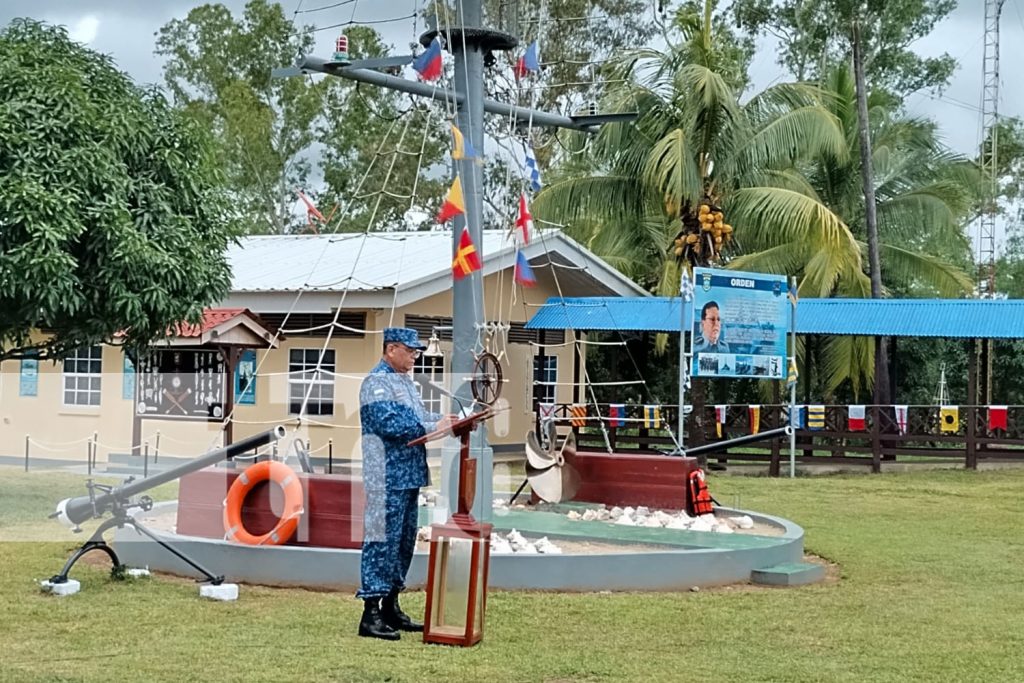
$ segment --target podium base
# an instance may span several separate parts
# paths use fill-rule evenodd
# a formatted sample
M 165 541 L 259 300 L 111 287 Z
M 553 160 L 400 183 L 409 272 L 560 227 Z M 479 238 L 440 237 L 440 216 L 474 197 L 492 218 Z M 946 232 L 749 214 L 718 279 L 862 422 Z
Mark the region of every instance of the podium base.
M 476 433 L 471 440 L 470 457 L 476 459 L 476 477 L 474 501 L 471 510 L 472 517 L 481 522 L 489 522 L 492 518 L 493 494 L 493 449 L 489 446 L 480 448 Z M 438 499 L 438 506 L 445 506 L 447 513 L 444 518 L 457 512 L 459 484 L 459 470 L 460 448 L 458 439 L 447 439 L 441 449 L 441 472 L 440 479 L 441 495 Z

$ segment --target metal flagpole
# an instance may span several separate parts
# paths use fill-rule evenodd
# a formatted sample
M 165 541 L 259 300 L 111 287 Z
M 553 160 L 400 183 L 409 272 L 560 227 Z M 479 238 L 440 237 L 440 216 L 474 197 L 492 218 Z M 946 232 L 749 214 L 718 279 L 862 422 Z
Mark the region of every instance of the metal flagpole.
M 458 2 L 456 19 L 458 27 L 448 27 L 448 46 L 454 59 L 453 88 L 463 97 L 456 107 L 457 125 L 479 155 L 484 149 L 484 125 L 483 43 L 471 39 L 471 31 L 481 25 L 481 2 Z M 463 405 L 471 405 L 473 401 L 469 379 L 472 375 L 477 353 L 481 351 L 482 332 L 485 321 L 482 292 L 483 272 L 475 271 L 470 276 L 453 282 L 452 392 L 458 396 Z M 462 230 L 467 227 L 482 263 L 485 256 L 482 238 L 483 208 L 483 166 L 474 159 L 464 159 L 454 162 L 464 191 L 465 214 L 454 218 L 452 254 L 458 251 Z M 471 457 L 477 461 L 476 496 L 472 513 L 477 520 L 489 521 L 491 517 L 493 452 L 488 443 L 486 423 L 482 423 L 471 436 Z M 449 513 L 456 512 L 459 475 L 460 446 L 448 439 L 442 448 L 442 470 L 443 494 L 448 500 Z
M 790 446 L 790 477 L 795 479 L 796 437 L 796 430 L 798 426 L 795 413 L 797 382 L 793 381 L 790 388 L 790 407 L 789 411 L 791 428 L 789 436 Z M 796 368 L 797 346 L 796 334 L 797 290 L 796 277 L 791 277 L 790 285 L 792 314 L 791 319 L 791 353 L 790 358 L 791 368 L 787 369 L 787 373 Z
M 686 306 L 692 299 L 692 283 L 689 278 L 688 269 L 685 264 L 681 267 L 680 292 L 680 324 L 679 347 L 679 388 L 677 424 L 678 446 L 678 455 L 685 455 L 685 404 L 686 386 L 688 379 L 688 370 L 687 355 L 685 351 L 685 334 L 686 330 L 685 319 Z

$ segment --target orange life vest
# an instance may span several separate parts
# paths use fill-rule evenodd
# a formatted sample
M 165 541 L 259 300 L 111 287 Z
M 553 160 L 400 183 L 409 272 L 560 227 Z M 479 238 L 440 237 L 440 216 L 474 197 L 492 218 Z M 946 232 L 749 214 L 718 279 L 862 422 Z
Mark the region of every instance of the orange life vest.
M 713 512 L 712 504 L 713 500 L 710 494 L 703 471 L 699 469 L 690 473 L 689 477 L 690 497 L 690 511 L 692 515 L 697 516 L 708 514 Z

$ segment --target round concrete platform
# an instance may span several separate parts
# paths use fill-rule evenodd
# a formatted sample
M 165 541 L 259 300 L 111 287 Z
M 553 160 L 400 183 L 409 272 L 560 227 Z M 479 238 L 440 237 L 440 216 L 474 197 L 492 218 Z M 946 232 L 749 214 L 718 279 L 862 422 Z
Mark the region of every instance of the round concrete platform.
M 557 543 L 559 539 L 625 544 L 621 552 L 541 555 L 492 554 L 489 586 L 495 589 L 577 591 L 680 590 L 750 581 L 753 571 L 802 562 L 804 529 L 787 520 L 749 511 L 717 508 L 717 515 L 749 515 L 756 523 L 772 526 L 778 535 L 726 534 L 662 528 L 627 527 L 602 521 L 571 521 L 561 513 L 530 510 L 494 510 L 494 529 L 504 533 L 514 528 L 530 536 L 547 536 Z M 352 549 L 318 548 L 298 545 L 257 547 L 150 528 L 160 539 L 170 543 L 215 574 L 223 574 L 229 581 L 271 585 L 354 590 L 359 584 L 360 550 Z M 197 573 L 158 544 L 130 528 L 117 529 L 113 546 L 126 565 L 198 578 Z M 417 551 L 407 580 L 411 589 L 424 587 L 428 554 Z M 178 502 L 159 503 L 151 514 L 173 510 Z M 421 524 L 428 524 L 429 510 L 421 507 Z

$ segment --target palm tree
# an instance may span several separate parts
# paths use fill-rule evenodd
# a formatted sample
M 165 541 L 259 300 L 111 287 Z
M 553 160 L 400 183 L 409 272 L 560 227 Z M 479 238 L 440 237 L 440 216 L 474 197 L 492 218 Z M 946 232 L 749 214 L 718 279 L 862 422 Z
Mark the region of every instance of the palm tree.
M 568 232 L 625 273 L 661 295 L 677 294 L 679 267 L 715 263 L 732 268 L 799 276 L 801 296 L 870 296 L 870 281 L 864 273 L 865 248 L 855 99 L 850 72 L 837 73 L 823 88 L 793 83 L 776 85 L 742 103 L 737 96 L 746 74 L 729 41 L 712 42 L 709 2 L 702 17 L 681 13 L 676 24 L 685 41 L 663 53 L 645 49 L 631 54 L 621 73 L 628 81 L 610 96 L 609 107 L 640 112 L 636 123 L 608 125 L 597 134 L 586 154 L 563 168 L 563 177 L 537 196 L 536 212 L 544 218 L 568 224 Z M 883 269 L 887 285 L 957 297 L 971 288 L 967 275 L 941 257 L 959 253 L 964 244 L 958 221 L 967 205 L 971 180 L 969 165 L 939 148 L 931 124 L 891 116 L 875 97 L 874 158 Z M 873 350 L 869 339 L 837 337 L 829 339 L 823 354 L 826 391 L 849 379 L 855 393 L 872 385 Z M 725 223 L 701 218 L 718 209 L 737 228 L 724 231 Z
M 879 252 L 884 293 L 898 292 L 906 296 L 960 297 L 971 292 L 973 284 L 965 269 L 970 263 L 970 248 L 963 229 L 980 178 L 973 164 L 942 147 L 937 138 L 935 125 L 929 121 L 894 114 L 884 94 L 870 97 L 872 155 L 879 238 Z M 800 166 L 811 192 L 848 226 L 865 260 L 868 252 L 866 223 L 860 168 L 855 88 L 851 71 L 845 66 L 830 71 L 822 88 L 829 94 L 822 100 L 840 123 L 848 148 L 839 156 L 821 155 L 811 163 Z M 873 384 L 874 348 L 870 337 L 829 337 L 822 347 L 824 389 L 830 392 L 849 379 L 855 394 Z M 794 263 L 804 263 L 802 275 L 818 267 L 817 256 L 804 250 L 798 242 L 775 249 L 754 234 L 745 243 L 748 253 L 732 260 L 731 267 L 768 272 L 789 272 Z M 846 273 L 836 281 L 832 296 L 871 297 L 871 281 L 860 271 Z
M 802 252 L 825 254 L 806 272 L 802 290 L 820 296 L 830 294 L 838 278 L 861 269 L 861 252 L 844 222 L 819 200 L 797 168 L 799 163 L 826 156 L 847 162 L 848 146 L 838 118 L 824 105 L 818 88 L 802 84 L 777 84 L 741 103 L 738 96 L 745 79 L 745 63 L 733 40 L 712 41 L 710 1 L 702 15 L 680 12 L 675 23 L 684 40 L 663 52 L 645 49 L 631 53 L 620 65 L 618 75 L 627 81 L 609 94 L 606 109 L 639 111 L 636 122 L 607 125 L 596 135 L 584 157 L 565 169 L 566 178 L 549 186 L 536 198 L 536 212 L 544 218 L 569 224 L 569 232 L 615 266 L 661 295 L 677 294 L 681 267 L 728 263 L 750 240 L 780 255 L 786 245 L 800 244 Z M 805 264 L 794 259 L 783 271 L 796 272 Z

